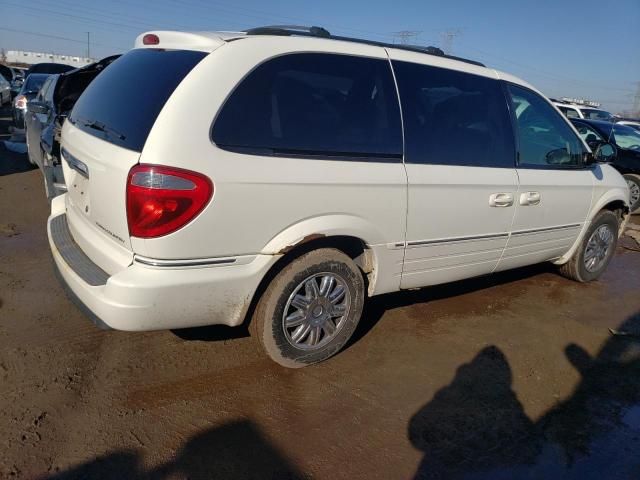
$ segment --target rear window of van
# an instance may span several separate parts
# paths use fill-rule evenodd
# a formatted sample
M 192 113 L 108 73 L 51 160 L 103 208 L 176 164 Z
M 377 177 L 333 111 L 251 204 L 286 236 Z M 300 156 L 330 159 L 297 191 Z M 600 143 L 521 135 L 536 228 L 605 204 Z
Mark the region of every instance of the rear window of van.
M 186 76 L 208 53 L 203 52 L 180 50 L 134 49 L 122 56 L 97 76 L 80 97 L 69 116 L 69 120 L 77 127 L 92 135 L 119 146 L 136 151 L 141 151 L 155 120 L 166 102 L 176 88 Z

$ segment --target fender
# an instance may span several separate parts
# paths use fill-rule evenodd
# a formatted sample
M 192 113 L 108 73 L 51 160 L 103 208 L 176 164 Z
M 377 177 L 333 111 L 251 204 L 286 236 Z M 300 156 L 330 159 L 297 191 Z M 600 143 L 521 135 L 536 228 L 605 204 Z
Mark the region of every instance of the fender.
M 569 261 L 581 243 L 586 233 L 594 218 L 606 205 L 619 200 L 625 204 L 628 212 L 629 208 L 629 192 L 626 183 L 623 185 L 617 183 L 606 190 L 605 193 L 598 198 L 593 205 L 578 237 L 574 244 L 568 252 L 552 263 L 557 265 L 561 265 Z M 619 235 L 623 232 L 628 216 L 627 214 L 620 227 Z M 599 187 L 595 187 L 594 192 L 595 193 Z
M 399 289 L 400 276 L 404 245 L 403 239 L 399 239 L 395 242 L 388 243 L 379 228 L 365 219 L 357 216 L 342 214 L 328 214 L 302 220 L 285 228 L 271 239 L 260 252 L 261 254 L 282 255 L 294 247 L 317 238 L 336 236 L 348 236 L 358 238 L 365 244 L 371 255 L 370 261 L 374 271 L 369 276 L 369 296 L 395 291 Z

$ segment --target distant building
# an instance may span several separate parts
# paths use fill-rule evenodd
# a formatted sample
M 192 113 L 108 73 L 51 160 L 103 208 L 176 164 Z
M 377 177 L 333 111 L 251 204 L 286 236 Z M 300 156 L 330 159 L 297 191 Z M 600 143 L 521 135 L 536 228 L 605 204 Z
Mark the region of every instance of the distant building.
M 33 65 L 39 63 L 60 63 L 70 65 L 76 67 L 80 67 L 96 61 L 96 60 L 92 58 L 70 55 L 65 55 L 49 53 L 7 50 L 5 52 L 6 62 L 9 63 Z

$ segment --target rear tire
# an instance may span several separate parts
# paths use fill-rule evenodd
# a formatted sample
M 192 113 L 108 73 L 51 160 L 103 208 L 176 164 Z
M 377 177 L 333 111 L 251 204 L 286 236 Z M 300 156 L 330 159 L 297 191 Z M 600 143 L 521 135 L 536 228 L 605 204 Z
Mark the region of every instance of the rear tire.
M 597 280 L 606 269 L 614 254 L 617 245 L 619 224 L 618 218 L 615 213 L 604 209 L 596 215 L 577 249 L 569 261 L 559 267 L 559 273 L 568 278 L 582 283 Z
M 257 304 L 251 323 L 252 336 L 258 340 L 270 358 L 281 365 L 290 368 L 299 368 L 328 359 L 342 349 L 353 333 L 361 317 L 365 295 L 365 283 L 361 272 L 352 259 L 337 249 L 324 248 L 309 252 L 294 260 L 280 271 L 267 287 Z
M 623 175 L 629 186 L 630 190 L 631 197 L 630 202 L 630 213 L 640 213 L 640 175 L 634 174 L 626 174 Z

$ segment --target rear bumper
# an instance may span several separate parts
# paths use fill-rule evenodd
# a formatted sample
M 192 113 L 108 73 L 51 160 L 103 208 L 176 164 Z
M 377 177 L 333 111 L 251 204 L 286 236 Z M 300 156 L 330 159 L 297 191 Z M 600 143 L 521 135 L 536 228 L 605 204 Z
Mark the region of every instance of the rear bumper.
M 53 257 L 62 281 L 79 303 L 96 316 L 92 319 L 99 327 L 130 331 L 173 329 L 216 324 L 235 326 L 242 323 L 259 282 L 278 257 L 269 255 L 259 255 L 234 258 L 232 264 L 227 263 L 183 268 L 150 266 L 135 261 L 123 270 L 110 276 L 91 261 L 74 242 L 67 226 L 65 213 L 54 213 L 48 220 L 48 237 Z

